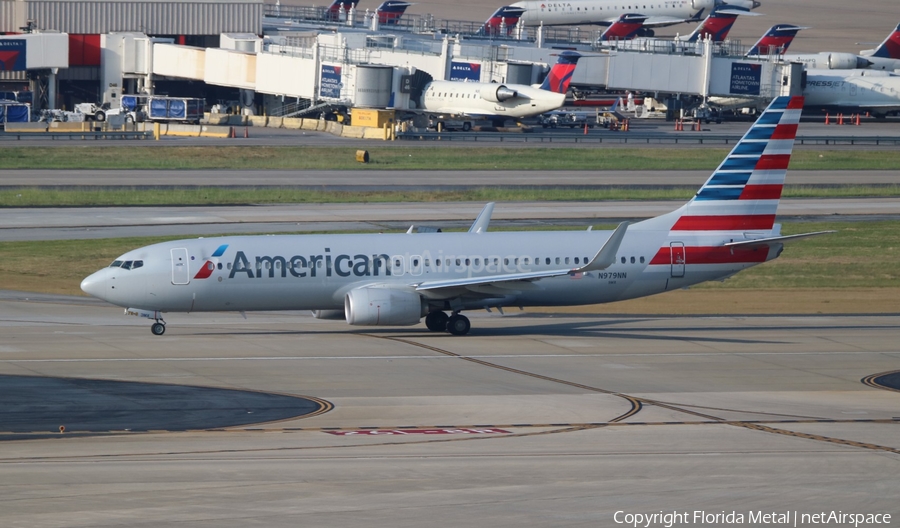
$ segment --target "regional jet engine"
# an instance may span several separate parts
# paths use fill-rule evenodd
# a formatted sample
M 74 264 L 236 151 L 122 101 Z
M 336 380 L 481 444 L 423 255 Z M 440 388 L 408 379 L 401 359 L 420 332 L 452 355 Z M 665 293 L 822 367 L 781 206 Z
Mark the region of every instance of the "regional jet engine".
M 518 95 L 516 91 L 510 89 L 503 85 L 489 85 L 481 89 L 480 94 L 481 98 L 487 101 L 495 103 L 506 101 L 517 96 Z
M 872 64 L 870 61 L 863 57 L 847 53 L 829 53 L 827 63 L 829 69 L 834 70 L 857 69 L 865 68 Z

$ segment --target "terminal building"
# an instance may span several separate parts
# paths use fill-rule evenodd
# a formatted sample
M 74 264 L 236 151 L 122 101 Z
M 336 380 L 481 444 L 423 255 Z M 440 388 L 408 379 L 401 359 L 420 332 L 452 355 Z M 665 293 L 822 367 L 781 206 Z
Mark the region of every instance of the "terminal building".
M 115 107 L 124 94 L 154 94 L 205 98 L 210 105 L 220 101 L 239 106 L 243 112 L 285 116 L 309 114 L 319 108 L 337 106 L 414 110 L 424 84 L 433 79 L 528 84 L 541 82 L 560 47 L 581 49 L 584 53 L 571 82 L 584 90 L 640 91 L 661 100 L 688 106 L 713 97 L 765 103 L 776 95 L 801 93 L 802 66 L 780 61 L 778 56 L 746 58 L 739 43 L 677 44 L 663 41 L 642 46 L 598 48 L 595 35 L 588 32 L 514 28 L 484 37 L 479 24 L 435 21 L 432 17 L 408 17 L 405 23 L 379 26 L 377 13 L 348 11 L 329 18 L 311 8 L 290 9 L 258 0 L 124 1 L 0 0 L 0 90 L 33 92 L 35 108 L 71 108 L 78 102 L 105 102 Z

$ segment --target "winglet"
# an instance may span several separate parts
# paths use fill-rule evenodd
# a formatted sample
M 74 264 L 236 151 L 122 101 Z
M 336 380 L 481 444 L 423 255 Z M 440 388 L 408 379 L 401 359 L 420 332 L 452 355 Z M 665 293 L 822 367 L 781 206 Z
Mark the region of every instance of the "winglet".
M 623 240 L 630 222 L 625 221 L 618 226 L 600 250 L 596 254 L 589 263 L 584 266 L 572 270 L 572 271 L 579 272 L 604 270 L 614 263 L 620 246 Z
M 495 202 L 490 202 L 485 205 L 483 209 L 479 214 L 468 231 L 470 233 L 481 233 L 487 231 L 495 204 Z

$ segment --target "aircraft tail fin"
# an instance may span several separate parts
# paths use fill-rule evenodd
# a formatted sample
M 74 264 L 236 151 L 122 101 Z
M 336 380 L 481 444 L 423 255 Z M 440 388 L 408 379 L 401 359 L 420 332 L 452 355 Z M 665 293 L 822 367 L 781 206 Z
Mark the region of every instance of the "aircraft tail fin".
M 648 17 L 644 15 L 632 13 L 622 15 L 602 33 L 599 39 L 602 42 L 613 40 L 629 40 L 635 38 L 643 27 L 643 23 Z
M 743 239 L 746 232 L 772 231 L 781 195 L 804 100 L 802 96 L 782 96 L 774 99 L 714 172 L 691 201 L 675 212 L 648 220 L 645 228 L 668 229 L 673 233 L 677 232 L 688 239 L 710 233 L 735 232 L 734 239 Z
M 520 18 L 525 11 L 524 8 L 513 6 L 502 6 L 495 11 L 484 23 L 480 32 L 488 36 L 509 36 L 514 28 L 518 23 Z
M 779 24 L 770 28 L 756 43 L 747 54 L 747 56 L 756 56 L 774 54 L 784 54 L 799 31 L 803 29 L 809 29 L 806 27 L 802 27 L 789 24 Z
M 695 42 L 703 39 L 710 38 L 715 42 L 721 42 L 725 40 L 739 14 L 750 14 L 750 11 L 744 8 L 736 6 L 730 6 L 723 4 L 715 8 L 700 24 L 692 33 L 685 37 L 685 41 L 690 42 Z
M 386 0 L 377 8 L 378 20 L 380 25 L 396 25 L 409 6 L 413 5 L 408 2 L 396 0 Z
M 578 60 L 582 55 L 573 51 L 564 51 L 559 54 L 558 62 L 552 66 L 547 76 L 541 85 L 540 89 L 563 94 L 567 92 L 570 83 Z
M 871 56 L 885 58 L 900 59 L 900 25 L 898 25 L 891 33 L 874 51 Z

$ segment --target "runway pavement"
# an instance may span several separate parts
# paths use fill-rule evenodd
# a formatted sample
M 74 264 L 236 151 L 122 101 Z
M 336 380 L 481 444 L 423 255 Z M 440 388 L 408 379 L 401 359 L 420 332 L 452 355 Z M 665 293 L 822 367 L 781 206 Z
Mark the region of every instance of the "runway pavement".
M 437 523 L 459 526 L 616 526 L 614 514 L 695 511 L 740 513 L 747 519 L 752 512 L 891 514 L 897 520 L 896 469 L 900 456 L 900 393 L 865 384 L 870 375 L 899 369 L 899 316 L 708 317 L 572 316 L 473 314 L 473 333 L 463 338 L 428 333 L 423 327 L 362 330 L 296 313 L 170 315 L 166 336 L 151 336 L 147 322 L 123 316 L 120 309 L 89 300 L 40 296 L 28 302 L 20 294 L 0 296 L 0 375 L 163 384 L 217 388 L 320 398 L 335 407 L 314 417 L 220 429 L 183 432 L 114 430 L 98 436 L 35 423 L 35 436 L 20 432 L 0 445 L 0 526 L 245 526 L 259 521 L 267 526 L 420 526 Z M 155 393 L 133 392 L 128 405 L 153 404 Z M 0 419 L 23 410 L 4 405 Z

